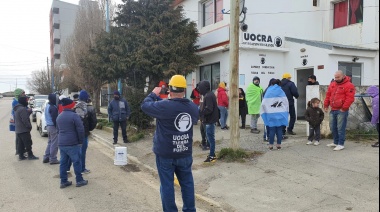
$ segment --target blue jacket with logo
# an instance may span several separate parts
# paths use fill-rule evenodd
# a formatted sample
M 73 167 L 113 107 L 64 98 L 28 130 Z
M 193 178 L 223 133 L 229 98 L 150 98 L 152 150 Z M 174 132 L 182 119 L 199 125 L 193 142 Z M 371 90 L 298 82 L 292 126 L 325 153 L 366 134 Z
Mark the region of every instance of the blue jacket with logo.
M 160 157 L 173 159 L 184 158 L 192 155 L 193 133 L 193 124 L 198 122 L 199 116 L 199 112 L 198 108 L 194 103 L 187 99 L 172 99 L 159 101 L 159 97 L 152 92 L 143 102 L 141 106 L 143 112 L 152 117 L 156 118 L 156 130 L 153 142 L 153 152 Z
M 119 122 L 126 121 L 129 117 L 131 112 L 128 104 L 126 100 L 125 99 L 115 100 L 115 99 L 111 101 L 108 107 L 108 112 L 110 119 L 115 122 L 116 121 L 121 121 Z

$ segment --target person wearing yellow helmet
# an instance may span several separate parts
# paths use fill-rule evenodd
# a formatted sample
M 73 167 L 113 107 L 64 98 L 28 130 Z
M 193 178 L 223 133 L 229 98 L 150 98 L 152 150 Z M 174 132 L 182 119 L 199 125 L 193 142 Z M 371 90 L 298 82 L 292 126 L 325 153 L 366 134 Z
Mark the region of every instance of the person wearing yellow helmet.
M 198 106 L 188 99 L 184 98 L 187 85 L 185 77 L 181 75 L 174 75 L 169 82 L 169 90 L 170 100 L 163 100 L 159 97 L 162 87 L 157 87 L 146 97 L 141 106 L 143 112 L 157 120 L 155 135 L 153 141 L 153 151 L 156 156 L 156 163 L 161 185 L 161 195 L 163 211 L 178 211 L 175 201 L 174 190 L 174 174 L 175 172 L 181 186 L 183 201 L 183 207 L 190 211 L 195 211 L 195 201 L 194 182 L 192 172 L 192 166 L 193 160 L 192 156 L 193 136 L 193 125 L 198 122 L 199 116 Z
M 289 113 L 290 117 L 289 124 L 287 129 L 286 131 L 286 126 L 283 126 L 283 134 L 284 136 L 286 132 L 291 135 L 296 135 L 295 131 L 294 133 L 293 131 L 296 120 L 296 116 L 295 105 L 294 97 L 296 100 L 299 96 L 298 90 L 294 82 L 290 81 L 292 77 L 290 73 L 284 73 L 282 77 L 281 83 L 281 87 L 282 89 L 285 93 L 287 97 L 289 104 Z

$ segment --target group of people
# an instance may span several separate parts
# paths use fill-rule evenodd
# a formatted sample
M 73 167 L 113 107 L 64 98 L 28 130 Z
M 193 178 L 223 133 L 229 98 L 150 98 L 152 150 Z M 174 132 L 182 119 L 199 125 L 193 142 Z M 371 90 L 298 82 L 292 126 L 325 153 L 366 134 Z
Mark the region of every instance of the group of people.
M 79 187 L 87 185 L 88 181 L 83 179 L 82 174 L 86 174 L 91 172 L 86 167 L 86 155 L 88 144 L 88 137 L 90 133 L 96 126 L 97 120 L 95 112 L 88 94 L 85 90 L 81 90 L 79 95 L 74 95 L 74 101 L 64 96 L 59 96 L 53 93 L 48 95 L 48 103 L 44 110 L 45 118 L 48 134 L 48 142 L 43 159 L 42 163 L 50 163 L 51 165 L 60 164 L 59 170 L 60 174 L 60 188 L 65 188 L 73 184 L 68 179 L 68 173 L 72 164 L 76 178 L 76 186 Z M 40 159 L 33 154 L 31 133 L 32 127 L 30 120 L 31 108 L 28 108 L 28 98 L 22 89 L 15 89 L 15 97 L 12 103 L 12 113 L 14 126 L 14 130 L 16 134 L 16 155 L 18 155 L 20 161 L 27 159 L 34 160 Z M 58 149 L 60 150 L 60 160 L 57 159 Z

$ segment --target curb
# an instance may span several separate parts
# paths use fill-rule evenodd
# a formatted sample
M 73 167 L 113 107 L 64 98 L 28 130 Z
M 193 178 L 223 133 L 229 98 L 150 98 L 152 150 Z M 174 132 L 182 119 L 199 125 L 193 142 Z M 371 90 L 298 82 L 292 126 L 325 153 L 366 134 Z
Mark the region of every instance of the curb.
M 221 204 L 211 199 L 200 194 L 195 193 L 195 197 L 202 202 L 218 208 L 221 211 L 225 212 L 225 211 L 221 205 Z M 157 171 L 157 170 L 148 165 L 145 164 L 141 162 L 135 157 L 129 154 L 127 154 L 127 159 L 132 162 L 142 166 L 148 170 L 149 172 L 155 176 L 158 176 Z M 92 138 L 99 143 L 112 150 L 114 150 L 115 145 L 112 144 L 105 139 L 99 136 L 92 132 L 90 134 L 91 138 Z M 180 187 L 180 185 L 176 176 L 173 177 L 175 177 L 174 182 L 175 186 Z

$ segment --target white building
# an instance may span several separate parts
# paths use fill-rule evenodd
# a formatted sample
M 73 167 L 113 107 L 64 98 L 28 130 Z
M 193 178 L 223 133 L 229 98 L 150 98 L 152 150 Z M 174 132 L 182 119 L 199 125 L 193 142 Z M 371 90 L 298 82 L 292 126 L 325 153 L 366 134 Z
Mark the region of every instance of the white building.
M 342 70 L 353 79 L 353 83 L 357 86 L 364 85 L 379 85 L 379 2 L 374 0 L 256 0 L 244 0 L 247 13 L 245 22 L 249 29 L 245 32 L 240 31 L 240 87 L 246 89 L 255 75 L 261 78 L 261 85 L 265 88 L 271 78 L 281 78 L 283 73 L 288 72 L 292 75 L 300 93 L 300 97 L 297 102 L 297 115 L 303 116 L 306 103 L 306 88 L 308 76 L 314 73 L 321 85 L 328 85 L 334 76 L 335 71 Z M 222 10 L 229 11 L 230 5 L 230 0 L 177 0 L 175 4 L 183 6 L 186 16 L 198 24 L 198 29 L 201 35 L 199 39 L 200 50 L 199 54 L 203 57 L 203 64 L 192 74 L 188 78 L 188 84 L 193 85 L 204 79 L 211 80 L 214 90 L 220 81 L 229 82 L 229 37 L 230 15 L 221 13 Z

